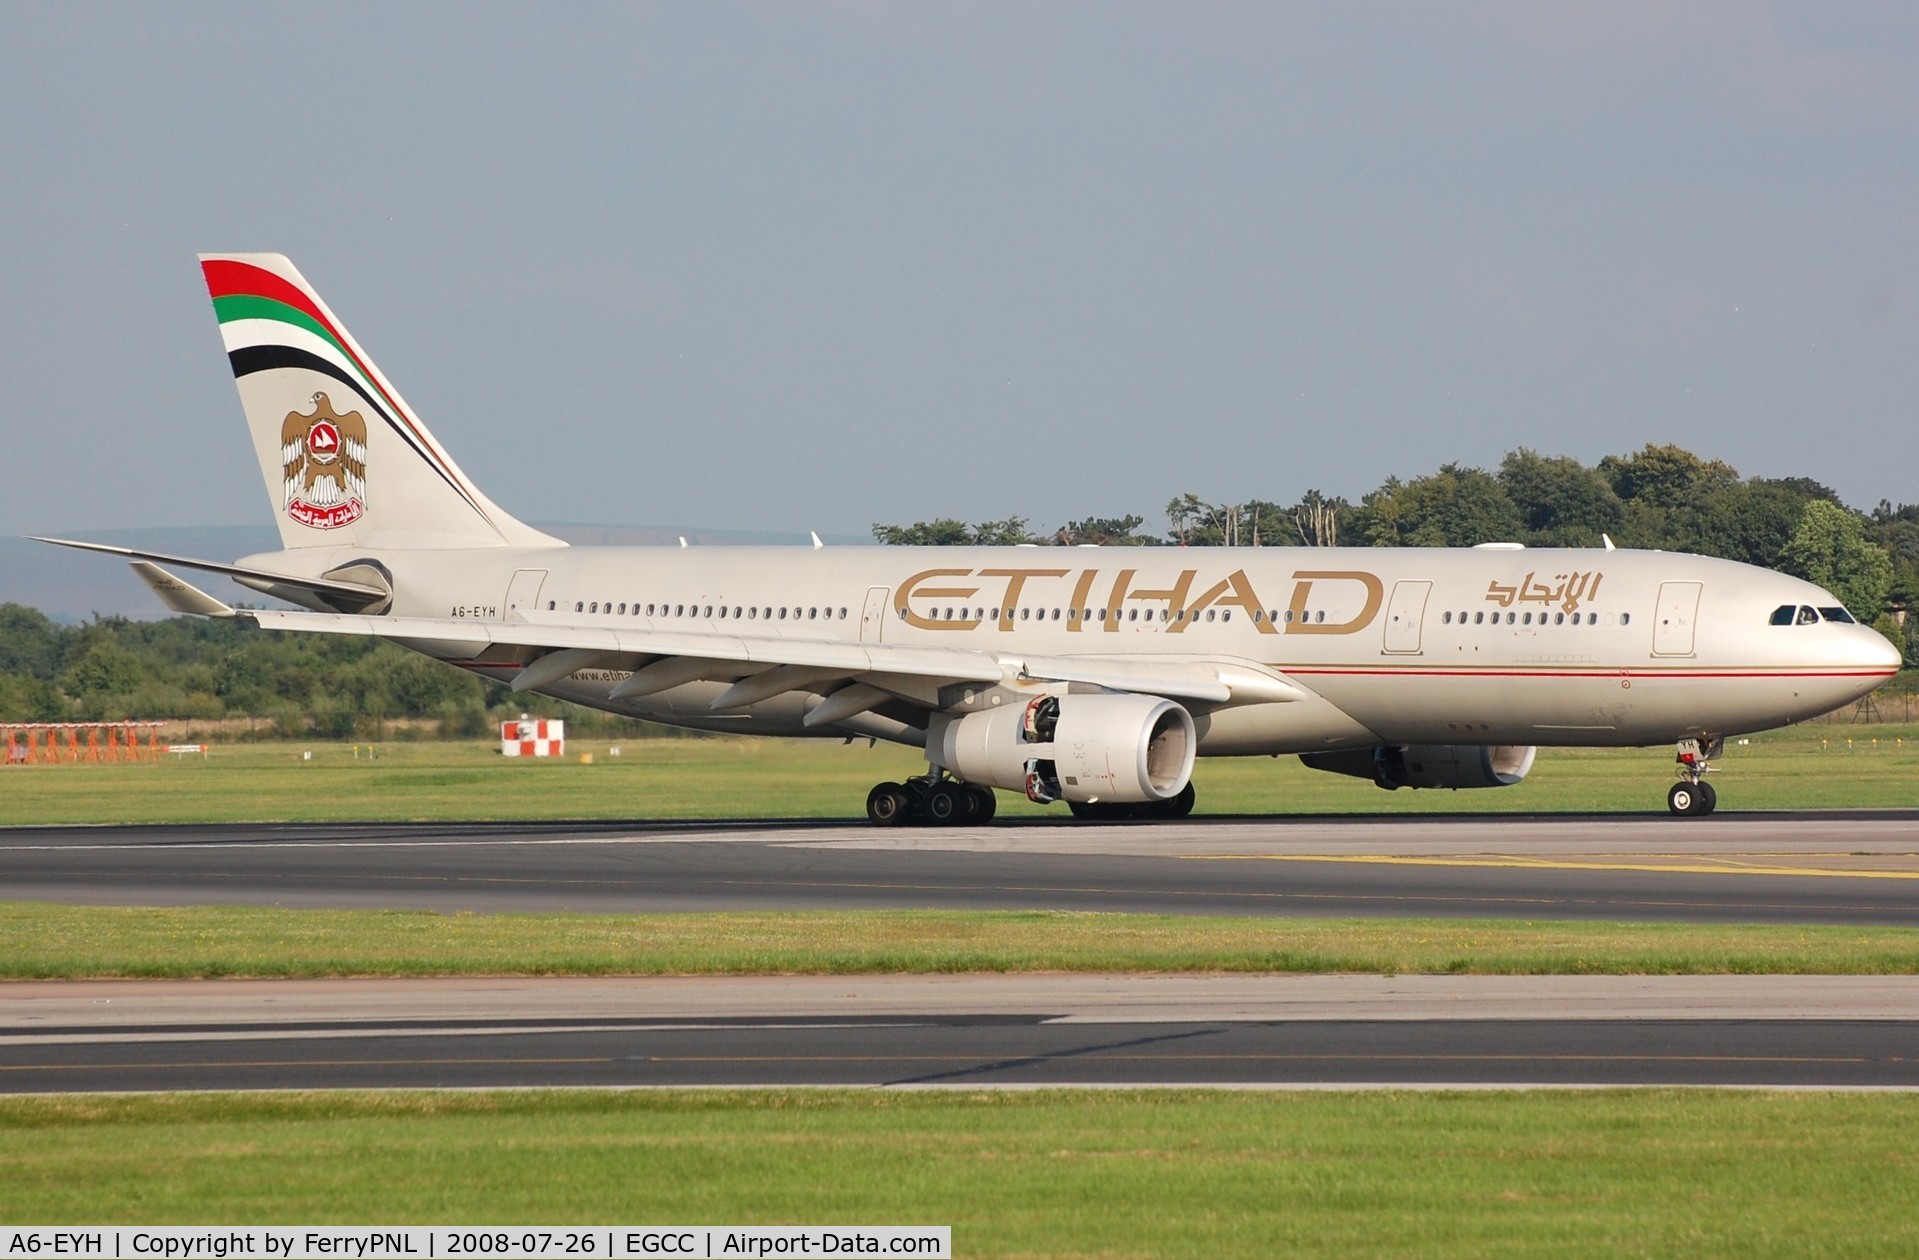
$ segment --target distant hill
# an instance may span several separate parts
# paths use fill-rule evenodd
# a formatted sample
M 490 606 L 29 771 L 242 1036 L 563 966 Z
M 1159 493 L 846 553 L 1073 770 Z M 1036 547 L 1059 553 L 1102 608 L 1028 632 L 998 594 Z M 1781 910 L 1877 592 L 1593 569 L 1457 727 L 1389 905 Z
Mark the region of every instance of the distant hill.
M 40 544 L 24 538 L 0 538 L 0 600 L 36 608 L 58 622 L 83 622 L 97 615 L 149 619 L 171 615 L 120 560 Z M 277 531 L 271 526 L 183 526 L 132 530 L 88 531 L 75 536 L 84 540 L 220 561 L 279 548 Z M 683 535 L 691 545 L 810 545 L 806 533 L 728 530 L 673 526 L 615 526 L 567 523 L 535 523 L 538 528 L 578 545 L 676 546 Z M 212 575 L 201 575 L 212 594 L 266 604 L 265 597 Z M 871 538 L 838 535 L 825 538 L 830 545 L 871 545 Z

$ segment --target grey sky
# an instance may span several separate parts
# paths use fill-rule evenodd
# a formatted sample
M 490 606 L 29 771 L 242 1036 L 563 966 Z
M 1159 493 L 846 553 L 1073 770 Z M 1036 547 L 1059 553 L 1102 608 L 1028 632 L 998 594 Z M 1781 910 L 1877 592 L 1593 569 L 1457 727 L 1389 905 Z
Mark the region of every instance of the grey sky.
M 863 533 L 874 520 L 1140 513 L 1154 523 L 1174 493 L 1290 500 L 1311 486 L 1350 496 L 1451 459 L 1489 467 L 1518 444 L 1586 459 L 1671 440 L 1759 475 L 1813 475 L 1856 504 L 1919 498 L 1919 257 L 1919 8 L 1900 4 L 1056 5 L 0 5 L 0 364 L 7 385 L 0 534 L 269 520 L 194 254 L 204 249 L 287 252 L 475 479 L 523 518 Z

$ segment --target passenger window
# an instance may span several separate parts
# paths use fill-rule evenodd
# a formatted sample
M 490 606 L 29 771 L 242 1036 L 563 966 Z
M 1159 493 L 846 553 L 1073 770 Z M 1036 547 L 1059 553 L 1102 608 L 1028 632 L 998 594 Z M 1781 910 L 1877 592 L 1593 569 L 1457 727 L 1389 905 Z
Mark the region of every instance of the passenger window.
M 1856 624 L 1855 619 L 1842 607 L 1822 607 L 1818 610 L 1826 621 L 1844 624 Z
M 747 610 L 747 615 L 748 619 L 755 619 L 757 614 L 757 607 L 749 607 Z
M 576 613 L 584 611 L 584 605 L 583 601 L 576 601 L 575 609 Z
M 1818 620 L 1818 615 L 1811 607 L 1801 606 L 1798 611 L 1796 623 L 1800 625 L 1816 624 Z
M 1127 610 L 1128 614 L 1127 620 L 1131 621 L 1138 621 L 1139 610 L 1136 608 Z
M 1623 626 L 1630 624 L 1630 612 L 1622 612 L 1620 615 L 1620 624 Z
M 554 611 L 556 606 L 554 600 L 550 600 L 546 608 L 550 611 Z
M 1475 624 L 1482 624 L 1484 620 L 1484 612 L 1476 612 L 1474 615 L 1474 620 Z
M 1263 620 L 1264 614 L 1263 610 L 1255 609 L 1251 615 L 1255 624 L 1261 624 Z M 1446 613 L 1445 621 L 1450 622 L 1450 613 Z
M 1776 626 L 1785 626 L 1793 624 L 1797 606 L 1789 605 L 1782 605 L 1775 609 L 1770 616 L 1769 624 Z

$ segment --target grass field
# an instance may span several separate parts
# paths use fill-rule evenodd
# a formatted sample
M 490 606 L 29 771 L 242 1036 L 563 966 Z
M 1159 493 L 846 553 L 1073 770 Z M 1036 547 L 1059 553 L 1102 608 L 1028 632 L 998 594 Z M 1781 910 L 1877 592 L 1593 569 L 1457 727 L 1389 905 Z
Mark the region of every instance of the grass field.
M 0 825 L 158 822 L 793 817 L 858 818 L 872 784 L 925 771 L 913 751 L 890 745 L 718 738 L 571 743 L 567 760 L 506 759 L 490 743 L 264 744 L 216 746 L 209 757 L 170 758 L 158 763 L 0 766 Z M 1201 760 L 1195 773 L 1200 813 L 1243 814 L 1661 811 L 1671 774 L 1670 750 L 1542 750 L 1530 778 L 1511 789 L 1384 792 L 1361 780 L 1308 770 L 1293 757 Z M 1777 731 L 1729 748 L 1715 781 L 1723 809 L 1919 806 L 1919 727 L 1811 725 Z M 1068 818 L 1062 806 L 1043 809 L 1002 791 L 1002 816 Z
M 418 912 L 299 911 L 257 907 L 126 908 L 0 903 L 0 977 L 12 979 L 477 975 L 720 975 L 1011 972 L 1160 972 L 1560 974 L 1919 974 L 1919 929 L 1876 927 L 1295 919 L 1026 912 L 896 911 L 644 915 L 449 915 Z
M 670 1223 L 951 1224 L 956 1256 L 1208 1257 L 1213 1256 L 1884 1256 L 1919 1251 L 1919 1096 L 1645 1090 L 1596 1093 L 849 1092 L 535 1093 L 54 1098 L 0 1100 L 0 1220 L 9 1223 Z

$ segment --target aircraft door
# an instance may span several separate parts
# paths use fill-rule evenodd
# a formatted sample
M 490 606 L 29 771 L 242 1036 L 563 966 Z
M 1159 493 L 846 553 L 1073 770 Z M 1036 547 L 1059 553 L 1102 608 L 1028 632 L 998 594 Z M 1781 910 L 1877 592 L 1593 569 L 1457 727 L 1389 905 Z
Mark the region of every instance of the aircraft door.
M 860 624 L 860 642 L 877 643 L 882 641 L 886 609 L 889 602 L 890 588 L 878 586 L 868 588 Z
M 1384 652 L 1398 654 L 1419 654 L 1421 650 L 1423 616 L 1433 583 L 1428 580 L 1403 580 L 1395 583 L 1385 621 Z
M 1690 656 L 1694 654 L 1697 613 L 1703 584 L 1695 581 L 1663 582 L 1659 589 L 1658 602 L 1654 631 L 1653 654 L 1659 656 Z
M 522 569 L 516 571 L 511 579 L 505 598 L 503 620 L 524 620 L 520 610 L 537 608 L 540 590 L 549 571 L 545 569 Z

